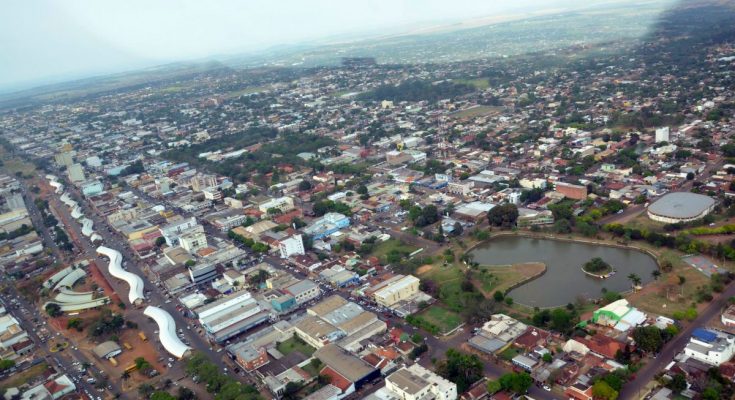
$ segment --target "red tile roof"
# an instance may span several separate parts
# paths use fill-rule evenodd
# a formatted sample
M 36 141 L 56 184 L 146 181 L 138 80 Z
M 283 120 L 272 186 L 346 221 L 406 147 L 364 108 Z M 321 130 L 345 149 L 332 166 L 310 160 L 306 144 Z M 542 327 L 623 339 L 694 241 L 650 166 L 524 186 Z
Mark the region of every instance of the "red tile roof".
M 338 388 L 344 392 L 353 384 L 340 374 L 329 367 L 325 367 L 320 373 L 321 375 L 325 375 L 330 377 L 331 379 L 330 383 Z

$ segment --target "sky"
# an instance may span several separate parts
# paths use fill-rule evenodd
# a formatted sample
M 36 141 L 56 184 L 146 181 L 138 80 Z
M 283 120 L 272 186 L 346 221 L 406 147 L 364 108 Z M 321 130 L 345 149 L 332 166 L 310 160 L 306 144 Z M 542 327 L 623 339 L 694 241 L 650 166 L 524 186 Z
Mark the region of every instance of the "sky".
M 122 71 L 174 62 L 226 55 L 246 54 L 274 46 L 309 43 L 315 40 L 349 38 L 397 32 L 431 24 L 556 7 L 581 0 L 318 0 L 23 0 L 3 2 L 0 14 L 0 89 L 10 90 L 39 84 Z

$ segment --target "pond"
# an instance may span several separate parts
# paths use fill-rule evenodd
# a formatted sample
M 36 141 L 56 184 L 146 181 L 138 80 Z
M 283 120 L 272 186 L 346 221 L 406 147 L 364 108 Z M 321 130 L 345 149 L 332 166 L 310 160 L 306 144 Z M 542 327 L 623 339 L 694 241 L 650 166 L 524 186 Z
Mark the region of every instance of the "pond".
M 527 306 L 544 308 L 562 306 L 576 301 L 580 295 L 592 300 L 601 297 L 603 287 L 611 291 L 624 292 L 631 289 L 631 283 L 627 276 L 632 273 L 638 274 L 644 284 L 653 280 L 651 272 L 657 268 L 655 258 L 641 251 L 630 248 L 619 248 L 585 243 L 515 236 L 500 236 L 477 246 L 470 252 L 480 265 L 508 265 L 529 262 L 542 262 L 548 267 L 545 274 L 510 291 L 508 295 L 516 302 Z M 588 276 L 581 269 L 582 265 L 594 257 L 600 257 L 616 270 L 615 275 L 605 280 Z

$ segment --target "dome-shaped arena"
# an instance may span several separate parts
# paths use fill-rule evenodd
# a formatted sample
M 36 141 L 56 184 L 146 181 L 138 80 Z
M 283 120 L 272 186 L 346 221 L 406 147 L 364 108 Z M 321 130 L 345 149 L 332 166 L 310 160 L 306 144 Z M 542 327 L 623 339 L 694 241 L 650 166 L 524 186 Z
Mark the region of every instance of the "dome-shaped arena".
M 647 212 L 650 219 L 657 221 L 667 223 L 689 222 L 703 217 L 710 213 L 713 209 L 715 205 L 715 200 L 708 196 L 687 192 L 673 192 L 665 195 L 649 206 Z

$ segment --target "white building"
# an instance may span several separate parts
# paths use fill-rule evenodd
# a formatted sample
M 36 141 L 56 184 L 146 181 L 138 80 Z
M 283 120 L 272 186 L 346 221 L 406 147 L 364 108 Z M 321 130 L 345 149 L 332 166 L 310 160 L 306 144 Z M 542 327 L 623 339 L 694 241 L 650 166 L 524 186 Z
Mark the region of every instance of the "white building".
M 203 228 L 200 226 L 198 227 L 202 229 L 196 229 L 189 232 L 185 233 L 179 237 L 179 242 L 181 247 L 189 253 L 192 254 L 203 248 L 207 247 L 207 240 Z
M 656 143 L 665 142 L 669 142 L 670 138 L 670 128 L 668 127 L 664 127 L 660 128 L 657 128 L 655 132 L 655 141 Z
M 390 279 L 377 285 L 376 290 L 371 294 L 376 302 L 386 307 L 390 307 L 401 301 L 409 299 L 417 294 L 419 290 L 420 280 L 412 275 L 398 275 Z
M 458 395 L 457 392 L 457 387 L 455 383 L 447 380 L 423 367 L 418 364 L 414 364 L 409 367 L 404 367 L 385 378 L 385 390 L 396 395 L 397 398 L 405 400 L 419 400 L 429 398 L 437 400 L 456 400 Z
M 305 250 L 302 235 L 296 234 L 284 239 L 279 241 L 279 247 L 280 253 L 282 258 L 288 258 L 294 255 L 305 255 Z
M 286 212 L 292 210 L 294 207 L 293 199 L 289 197 L 280 197 L 268 201 L 259 205 L 259 212 L 267 213 L 269 209 L 274 209 L 280 212 Z
M 735 336 L 719 331 L 698 328 L 694 330 L 689 342 L 683 352 L 688 356 L 710 365 L 718 366 L 730 360 L 735 353 Z
M 449 182 L 447 188 L 447 192 L 451 194 L 462 195 L 460 196 L 465 196 L 469 195 L 474 187 L 474 181 L 466 181 L 464 182 Z
M 180 218 L 170 222 L 159 229 L 168 246 L 174 247 L 179 245 L 179 239 L 183 234 L 192 230 L 198 225 L 195 217 L 188 218 Z M 203 232 L 203 227 L 199 226 L 201 229 Z

